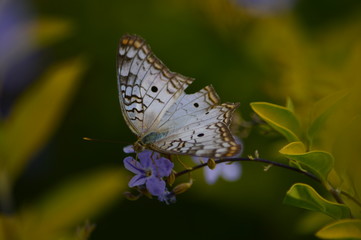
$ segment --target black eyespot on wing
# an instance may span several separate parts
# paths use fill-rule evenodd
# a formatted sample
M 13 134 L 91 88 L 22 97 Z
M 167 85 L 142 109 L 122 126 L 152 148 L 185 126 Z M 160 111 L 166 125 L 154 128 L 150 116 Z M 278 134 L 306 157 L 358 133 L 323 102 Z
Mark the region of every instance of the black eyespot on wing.
M 151 89 L 151 91 L 155 93 L 156 91 L 157 93 L 158 89 L 156 86 L 152 86 Z
M 204 135 L 205 134 L 201 133 L 196 136 L 200 137 L 203 137 Z
M 194 103 L 194 107 L 198 108 L 199 106 L 199 104 L 198 103 Z

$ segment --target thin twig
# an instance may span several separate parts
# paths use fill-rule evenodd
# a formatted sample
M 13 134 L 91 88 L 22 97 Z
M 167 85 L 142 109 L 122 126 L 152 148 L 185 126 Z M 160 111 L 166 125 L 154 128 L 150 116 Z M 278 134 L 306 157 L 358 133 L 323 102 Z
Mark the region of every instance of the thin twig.
M 259 162 L 270 164 L 279 167 L 283 168 L 300 173 L 309 177 L 317 182 L 322 183 L 322 182 L 318 177 L 313 174 L 309 172 L 304 171 L 298 168 L 292 167 L 285 164 L 280 163 L 264 159 L 258 158 L 229 158 L 225 159 L 221 159 L 215 160 L 216 165 L 217 164 L 225 162 L 247 161 L 252 162 L 250 161 Z M 179 172 L 174 175 L 178 177 L 185 174 L 190 172 L 201 168 L 207 166 L 207 163 L 203 163 L 193 167 L 191 169 L 187 169 Z
M 361 203 L 355 198 L 346 192 L 342 191 L 341 190 L 341 194 L 344 195 L 351 200 L 357 205 L 361 208 Z

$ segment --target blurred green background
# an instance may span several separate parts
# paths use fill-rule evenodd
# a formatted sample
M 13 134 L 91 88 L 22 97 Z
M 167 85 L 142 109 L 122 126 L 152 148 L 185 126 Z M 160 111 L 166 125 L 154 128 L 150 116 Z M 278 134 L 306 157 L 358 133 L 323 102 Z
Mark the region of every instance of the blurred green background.
M 18 211 L 32 205 L 49 192 L 78 175 L 104 168 L 123 169 L 122 160 L 126 156 L 121 149 L 136 140 L 122 118 L 118 100 L 115 64 L 118 41 L 124 33 L 138 34 L 146 39 L 155 53 L 171 70 L 197 79 L 186 91 L 192 93 L 209 84 L 213 85 L 223 102 L 240 102 L 240 113 L 245 120 L 250 120 L 252 112 L 248 104 L 253 101 L 267 101 L 283 105 L 290 96 L 302 117 L 310 108 L 318 100 L 334 92 L 351 86 L 360 81 L 361 17 L 361 2 L 356 0 L 338 1 L 285 0 L 253 1 L 202 0 L 95 1 L 91 0 L 33 1 L 3 1 L 0 6 L 3 20 L 0 25 L 4 34 L 0 38 L 5 57 L 1 58 L 1 117 L 5 119 L 19 98 L 36 84 L 39 78 L 55 64 L 62 63 L 82 69 L 76 79 L 80 80 L 77 86 L 73 87 L 64 106 L 64 113 L 57 116 L 57 123 L 39 151 L 34 151 L 14 182 L 12 191 L 13 211 Z M 143 198 L 135 202 L 126 200 L 121 195 L 131 174 L 125 171 L 120 172 L 124 178 L 117 197 L 89 219 L 96 227 L 90 239 L 110 239 L 155 237 L 159 239 L 314 239 L 313 234 L 320 226 L 316 222 L 322 217 L 282 204 L 284 194 L 293 183 L 298 181 L 311 182 L 303 176 L 274 167 L 265 173 L 260 163 L 242 163 L 243 175 L 238 182 L 219 181 L 210 187 L 203 181 L 202 170 L 193 175 L 196 180 L 189 191 L 177 197 L 177 203 L 168 206 L 155 200 Z M 258 150 L 263 158 L 282 161 L 277 152 L 284 142 L 280 136 L 268 134 L 252 129 L 249 136 L 244 139 L 244 157 Z M 87 137 L 120 141 L 125 144 L 88 142 L 81 139 Z M 18 139 L 30 138 L 20 133 Z M 49 94 L 49 103 L 56 93 Z M 84 202 L 89 200 L 84 196 Z

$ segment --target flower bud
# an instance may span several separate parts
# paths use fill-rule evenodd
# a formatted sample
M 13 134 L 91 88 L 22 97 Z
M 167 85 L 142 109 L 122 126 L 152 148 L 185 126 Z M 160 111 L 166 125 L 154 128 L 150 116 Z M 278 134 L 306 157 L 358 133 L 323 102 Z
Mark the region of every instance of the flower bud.
M 168 176 L 166 180 L 167 180 L 167 183 L 171 186 L 174 182 L 176 178 L 175 173 L 173 170 L 169 176 Z
M 141 195 L 135 195 L 130 192 L 124 192 L 123 195 L 124 195 L 126 199 L 133 201 L 138 200 L 140 196 Z
M 189 189 L 191 187 L 192 183 L 193 182 L 188 182 L 190 183 L 182 183 L 173 188 L 172 192 L 177 195 L 183 193 Z
M 260 157 L 259 154 L 258 150 L 255 150 L 255 158 L 259 158 Z
M 208 158 L 207 165 L 209 168 L 210 169 L 212 170 L 215 169 L 216 165 L 216 163 L 214 159 L 210 158 L 209 160 Z

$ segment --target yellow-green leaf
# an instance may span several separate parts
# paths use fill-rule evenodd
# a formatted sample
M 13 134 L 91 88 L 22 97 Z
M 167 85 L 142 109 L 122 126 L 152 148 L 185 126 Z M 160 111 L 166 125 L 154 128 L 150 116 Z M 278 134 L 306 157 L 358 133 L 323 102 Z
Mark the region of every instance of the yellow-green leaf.
M 52 67 L 44 76 L 41 80 L 37 82 L 17 101 L 10 114 L 3 124 L 3 143 L 4 147 L 3 152 L 2 166 L 8 174 L 11 179 L 15 178 L 23 168 L 28 160 L 37 152 L 41 149 L 59 124 L 65 111 L 67 106 L 70 102 L 80 79 L 80 75 L 84 72 L 85 64 L 83 58 L 75 58 Z
M 279 152 L 288 158 L 299 163 L 303 166 L 308 168 L 315 174 L 322 179 L 326 180 L 329 173 L 333 167 L 334 162 L 334 158 L 330 153 L 323 151 L 315 151 L 305 152 L 306 148 L 302 142 L 292 142 L 282 148 Z
M 39 240 L 46 239 L 55 239 L 51 236 L 57 236 L 62 234 L 70 228 L 82 223 L 102 210 L 118 197 L 121 192 L 123 192 L 126 186 L 126 182 L 120 169 L 104 169 L 93 173 L 89 173 L 84 176 L 69 181 L 41 200 L 34 206 L 29 209 L 24 209 L 21 213 L 21 217 L 23 221 L 22 234 L 28 239 L 35 239 Z
M 47 45 L 59 40 L 67 36 L 72 32 L 73 28 L 73 24 L 68 20 L 63 19 L 59 18 L 41 18 L 36 21 L 32 24 L 32 28 L 33 34 L 36 38 L 37 43 L 41 45 Z
M 330 224 L 326 226 L 320 230 L 316 233 L 316 236 L 322 239 L 353 240 L 360 240 L 361 238 L 361 220 L 357 219 L 343 219 L 338 221 L 337 221 Z
M 338 106 L 340 106 L 345 98 L 348 94 L 344 91 L 341 91 L 334 94 L 328 96 L 322 99 L 316 103 L 311 113 L 311 119 L 312 121 L 307 133 L 311 148 L 318 145 L 320 135 L 326 128 L 325 124 L 332 113 L 336 110 Z
M 20 226 L 19 225 L 19 220 L 16 216 L 12 215 L 0 215 L 0 239 L 2 240 L 20 239 L 19 230 Z
M 286 101 L 286 108 L 290 110 L 292 112 L 294 112 L 294 105 L 292 100 L 289 96 Z
M 300 130 L 300 126 L 299 122 L 293 112 L 288 108 L 281 106 L 269 103 L 263 102 L 255 102 L 251 104 L 252 109 L 265 121 L 272 127 L 281 134 L 289 141 L 291 142 L 295 141 L 299 141 Z
M 349 208 L 342 204 L 335 203 L 325 199 L 318 194 L 312 187 L 306 184 L 296 183 L 289 189 L 284 199 L 284 203 L 287 204 L 298 207 L 303 208 L 308 210 L 321 212 L 333 218 L 338 219 L 346 218 L 350 217 L 350 212 Z
M 61 240 L 87 240 L 91 238 L 91 235 L 95 228 L 96 228 L 96 224 L 94 224 L 90 223 L 87 219 L 84 224 L 80 225 L 77 226 L 75 232 L 73 228 L 70 231 L 63 234 L 57 239 Z

